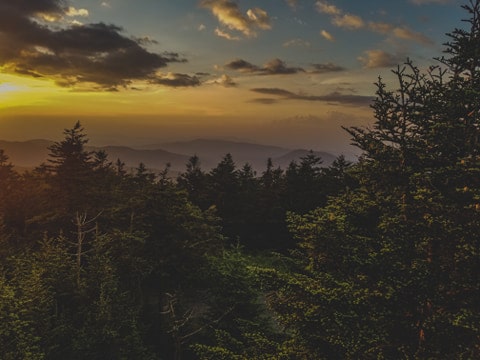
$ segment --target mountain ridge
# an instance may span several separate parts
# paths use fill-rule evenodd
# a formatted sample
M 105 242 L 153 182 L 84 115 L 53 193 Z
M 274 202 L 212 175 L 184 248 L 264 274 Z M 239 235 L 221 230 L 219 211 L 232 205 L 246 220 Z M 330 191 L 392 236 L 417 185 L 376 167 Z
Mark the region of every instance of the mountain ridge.
M 145 166 L 153 171 L 158 171 L 164 169 L 166 165 L 170 164 L 172 172 L 181 172 L 185 170 L 185 166 L 191 156 L 197 155 L 200 160 L 202 169 L 207 171 L 216 166 L 227 153 L 231 154 L 238 168 L 248 163 L 258 172 L 265 170 L 268 158 L 271 158 L 275 167 L 286 168 L 291 161 L 299 161 L 301 157 L 306 156 L 309 151 L 304 149 L 292 149 L 284 147 L 236 141 L 205 139 L 195 139 L 188 141 L 180 141 L 132 147 L 122 145 L 86 146 L 87 151 L 97 151 L 102 150 L 106 152 L 110 161 L 115 162 L 119 159 L 129 168 L 137 167 L 142 162 Z M 0 140 L 0 149 L 4 150 L 11 163 L 20 168 L 32 168 L 47 161 L 49 153 L 48 147 L 54 143 L 54 141 L 43 139 L 34 139 L 23 141 L 14 141 Z M 327 152 L 313 151 L 314 155 L 321 157 L 323 161 L 323 166 L 329 166 L 337 156 Z

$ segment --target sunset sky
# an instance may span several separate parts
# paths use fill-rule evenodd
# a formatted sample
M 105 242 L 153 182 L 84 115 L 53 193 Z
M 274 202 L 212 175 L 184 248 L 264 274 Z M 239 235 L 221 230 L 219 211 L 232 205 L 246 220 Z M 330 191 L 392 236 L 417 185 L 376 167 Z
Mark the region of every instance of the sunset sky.
M 0 0 L 0 139 L 21 140 L 36 138 L 59 139 L 63 131 L 80 119 L 94 145 L 114 144 L 135 145 L 199 138 L 224 138 L 336 152 L 351 152 L 348 136 L 340 127 L 366 125 L 372 121 L 370 104 L 375 91 L 374 83 L 379 75 L 394 86 L 390 70 L 410 57 L 421 69 L 433 64 L 432 58 L 441 55 L 447 32 L 465 25 L 460 20 L 467 17 L 460 0 L 237 0 Z

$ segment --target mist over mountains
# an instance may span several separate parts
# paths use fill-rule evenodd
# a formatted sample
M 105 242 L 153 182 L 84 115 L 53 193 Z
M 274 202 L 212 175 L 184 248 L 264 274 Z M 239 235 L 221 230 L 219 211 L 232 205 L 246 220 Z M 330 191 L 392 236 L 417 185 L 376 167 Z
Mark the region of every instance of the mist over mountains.
M 298 161 L 310 151 L 306 149 L 291 149 L 282 147 L 242 142 L 205 139 L 195 139 L 197 140 L 152 144 L 134 148 L 125 146 L 86 146 L 87 150 L 92 151 L 104 150 L 107 154 L 110 161 L 115 162 L 119 159 L 129 168 L 137 167 L 142 161 L 151 171 L 158 171 L 165 168 L 168 162 L 171 166 L 170 170 L 175 173 L 185 171 L 185 165 L 191 156 L 198 155 L 203 170 L 209 170 L 217 165 L 226 154 L 230 152 L 238 168 L 248 162 L 258 174 L 265 170 L 268 158 L 271 158 L 275 167 L 285 168 L 293 161 Z M 19 168 L 33 168 L 47 161 L 49 152 L 48 147 L 54 143 L 53 141 L 41 139 L 24 141 L 10 141 L 0 140 L 0 149 L 4 150 L 10 162 Z M 314 151 L 315 155 L 321 158 L 324 166 L 328 166 L 335 160 L 336 156 L 328 152 Z

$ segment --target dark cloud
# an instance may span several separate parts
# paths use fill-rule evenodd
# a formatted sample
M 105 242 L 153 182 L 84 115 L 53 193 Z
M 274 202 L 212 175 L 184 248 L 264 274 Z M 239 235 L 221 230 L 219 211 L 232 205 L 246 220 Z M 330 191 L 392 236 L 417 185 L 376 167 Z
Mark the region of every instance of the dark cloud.
M 166 67 L 169 63 L 186 61 L 175 52 L 152 53 L 142 46 L 153 41 L 149 39 L 136 39 L 125 36 L 122 28 L 114 25 L 101 23 L 83 25 L 65 26 L 65 22 L 57 21 L 67 16 L 69 8 L 64 0 L 0 0 L 0 65 L 6 71 L 32 76 L 53 78 L 60 86 L 73 86 L 79 83 L 90 83 L 100 88 L 109 89 L 128 85 L 134 80 L 151 80 L 159 69 Z
M 185 74 L 174 73 L 170 73 L 163 76 L 158 77 L 151 81 L 154 83 L 172 87 L 189 87 L 196 86 L 200 85 L 200 79 L 196 76 L 192 76 Z
M 133 37 L 131 38 L 139 44 L 143 46 L 153 45 L 157 45 L 158 43 L 158 41 L 147 36 L 143 36 L 145 37 Z
M 279 59 L 274 59 L 266 63 L 262 69 L 262 73 L 270 75 L 283 74 L 295 74 L 301 72 L 305 72 L 305 70 L 301 68 L 294 67 L 290 67 L 286 66 L 285 62 Z
M 255 89 L 251 89 L 251 91 L 267 95 L 281 96 L 283 97 L 290 98 L 295 95 L 295 94 L 289 91 L 283 89 L 277 88 L 253 88 Z
M 312 72 L 314 73 L 323 74 L 321 73 L 337 72 L 346 70 L 345 68 L 338 65 L 336 65 L 332 63 L 326 63 L 324 64 L 312 64 L 313 70 Z
M 260 67 L 242 59 L 237 59 L 225 64 L 225 67 L 229 69 L 239 71 L 251 73 L 259 75 L 284 75 L 295 74 L 305 72 L 305 70 L 301 68 L 295 67 L 291 67 L 287 66 L 285 62 L 277 58 L 269 61 L 262 67 Z
M 278 100 L 270 98 L 257 98 L 250 101 L 250 102 L 262 104 L 267 105 L 275 104 L 278 103 Z
M 27 16 L 40 13 L 47 14 L 60 14 L 68 9 L 67 8 L 65 1 L 57 0 L 17 0 L 13 1 L 9 0 L 3 0 L 0 4 L 0 8 L 7 11 L 12 12 L 18 12 L 23 14 Z
M 236 87 L 238 84 L 232 78 L 225 74 L 222 75 L 222 76 L 216 79 L 209 81 L 209 83 L 219 85 L 226 87 Z
M 319 100 L 320 101 L 324 101 L 332 103 L 340 103 L 348 105 L 360 105 L 358 106 L 366 105 L 370 105 L 374 99 L 374 97 L 370 96 L 357 95 L 351 94 L 344 94 L 337 92 L 333 92 L 326 95 L 320 96 L 313 96 L 311 100 L 315 101 Z
M 338 92 L 334 92 L 324 95 L 317 96 L 315 95 L 300 94 L 294 93 L 284 89 L 274 88 L 255 88 L 250 90 L 261 94 L 268 95 L 277 96 L 285 100 L 293 100 L 316 101 L 326 102 L 330 103 L 339 104 L 362 106 L 370 105 L 374 98 L 370 96 L 355 95 L 349 94 L 343 94 Z
M 260 70 L 257 66 L 250 63 L 242 59 L 237 59 L 225 64 L 225 67 L 232 70 L 248 72 L 255 72 Z

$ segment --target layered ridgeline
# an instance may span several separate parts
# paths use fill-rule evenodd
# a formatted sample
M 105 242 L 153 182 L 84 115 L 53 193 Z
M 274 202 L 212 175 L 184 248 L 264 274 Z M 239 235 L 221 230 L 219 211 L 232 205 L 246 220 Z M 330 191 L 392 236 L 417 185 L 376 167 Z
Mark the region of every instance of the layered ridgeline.
M 110 161 L 116 162 L 118 158 L 129 168 L 136 168 L 141 162 L 149 169 L 156 172 L 163 170 L 167 164 L 170 164 L 170 169 L 174 175 L 185 170 L 185 166 L 191 156 L 198 156 L 202 166 L 205 170 L 209 170 L 216 166 L 227 153 L 231 154 L 236 164 L 241 167 L 248 162 L 258 174 L 265 169 L 269 158 L 273 161 L 274 165 L 286 169 L 292 161 L 299 162 L 301 158 L 307 155 L 310 150 L 302 149 L 295 149 L 242 142 L 218 140 L 197 139 L 191 141 L 155 144 L 137 147 L 117 146 L 85 146 L 90 151 L 105 151 Z M 8 155 L 11 162 L 19 169 L 30 169 L 48 160 L 48 147 L 52 145 L 53 141 L 38 139 L 26 141 L 10 141 L 0 140 L 0 148 Z M 313 151 L 315 155 L 321 158 L 324 166 L 328 166 L 335 160 L 335 156 L 327 152 Z

